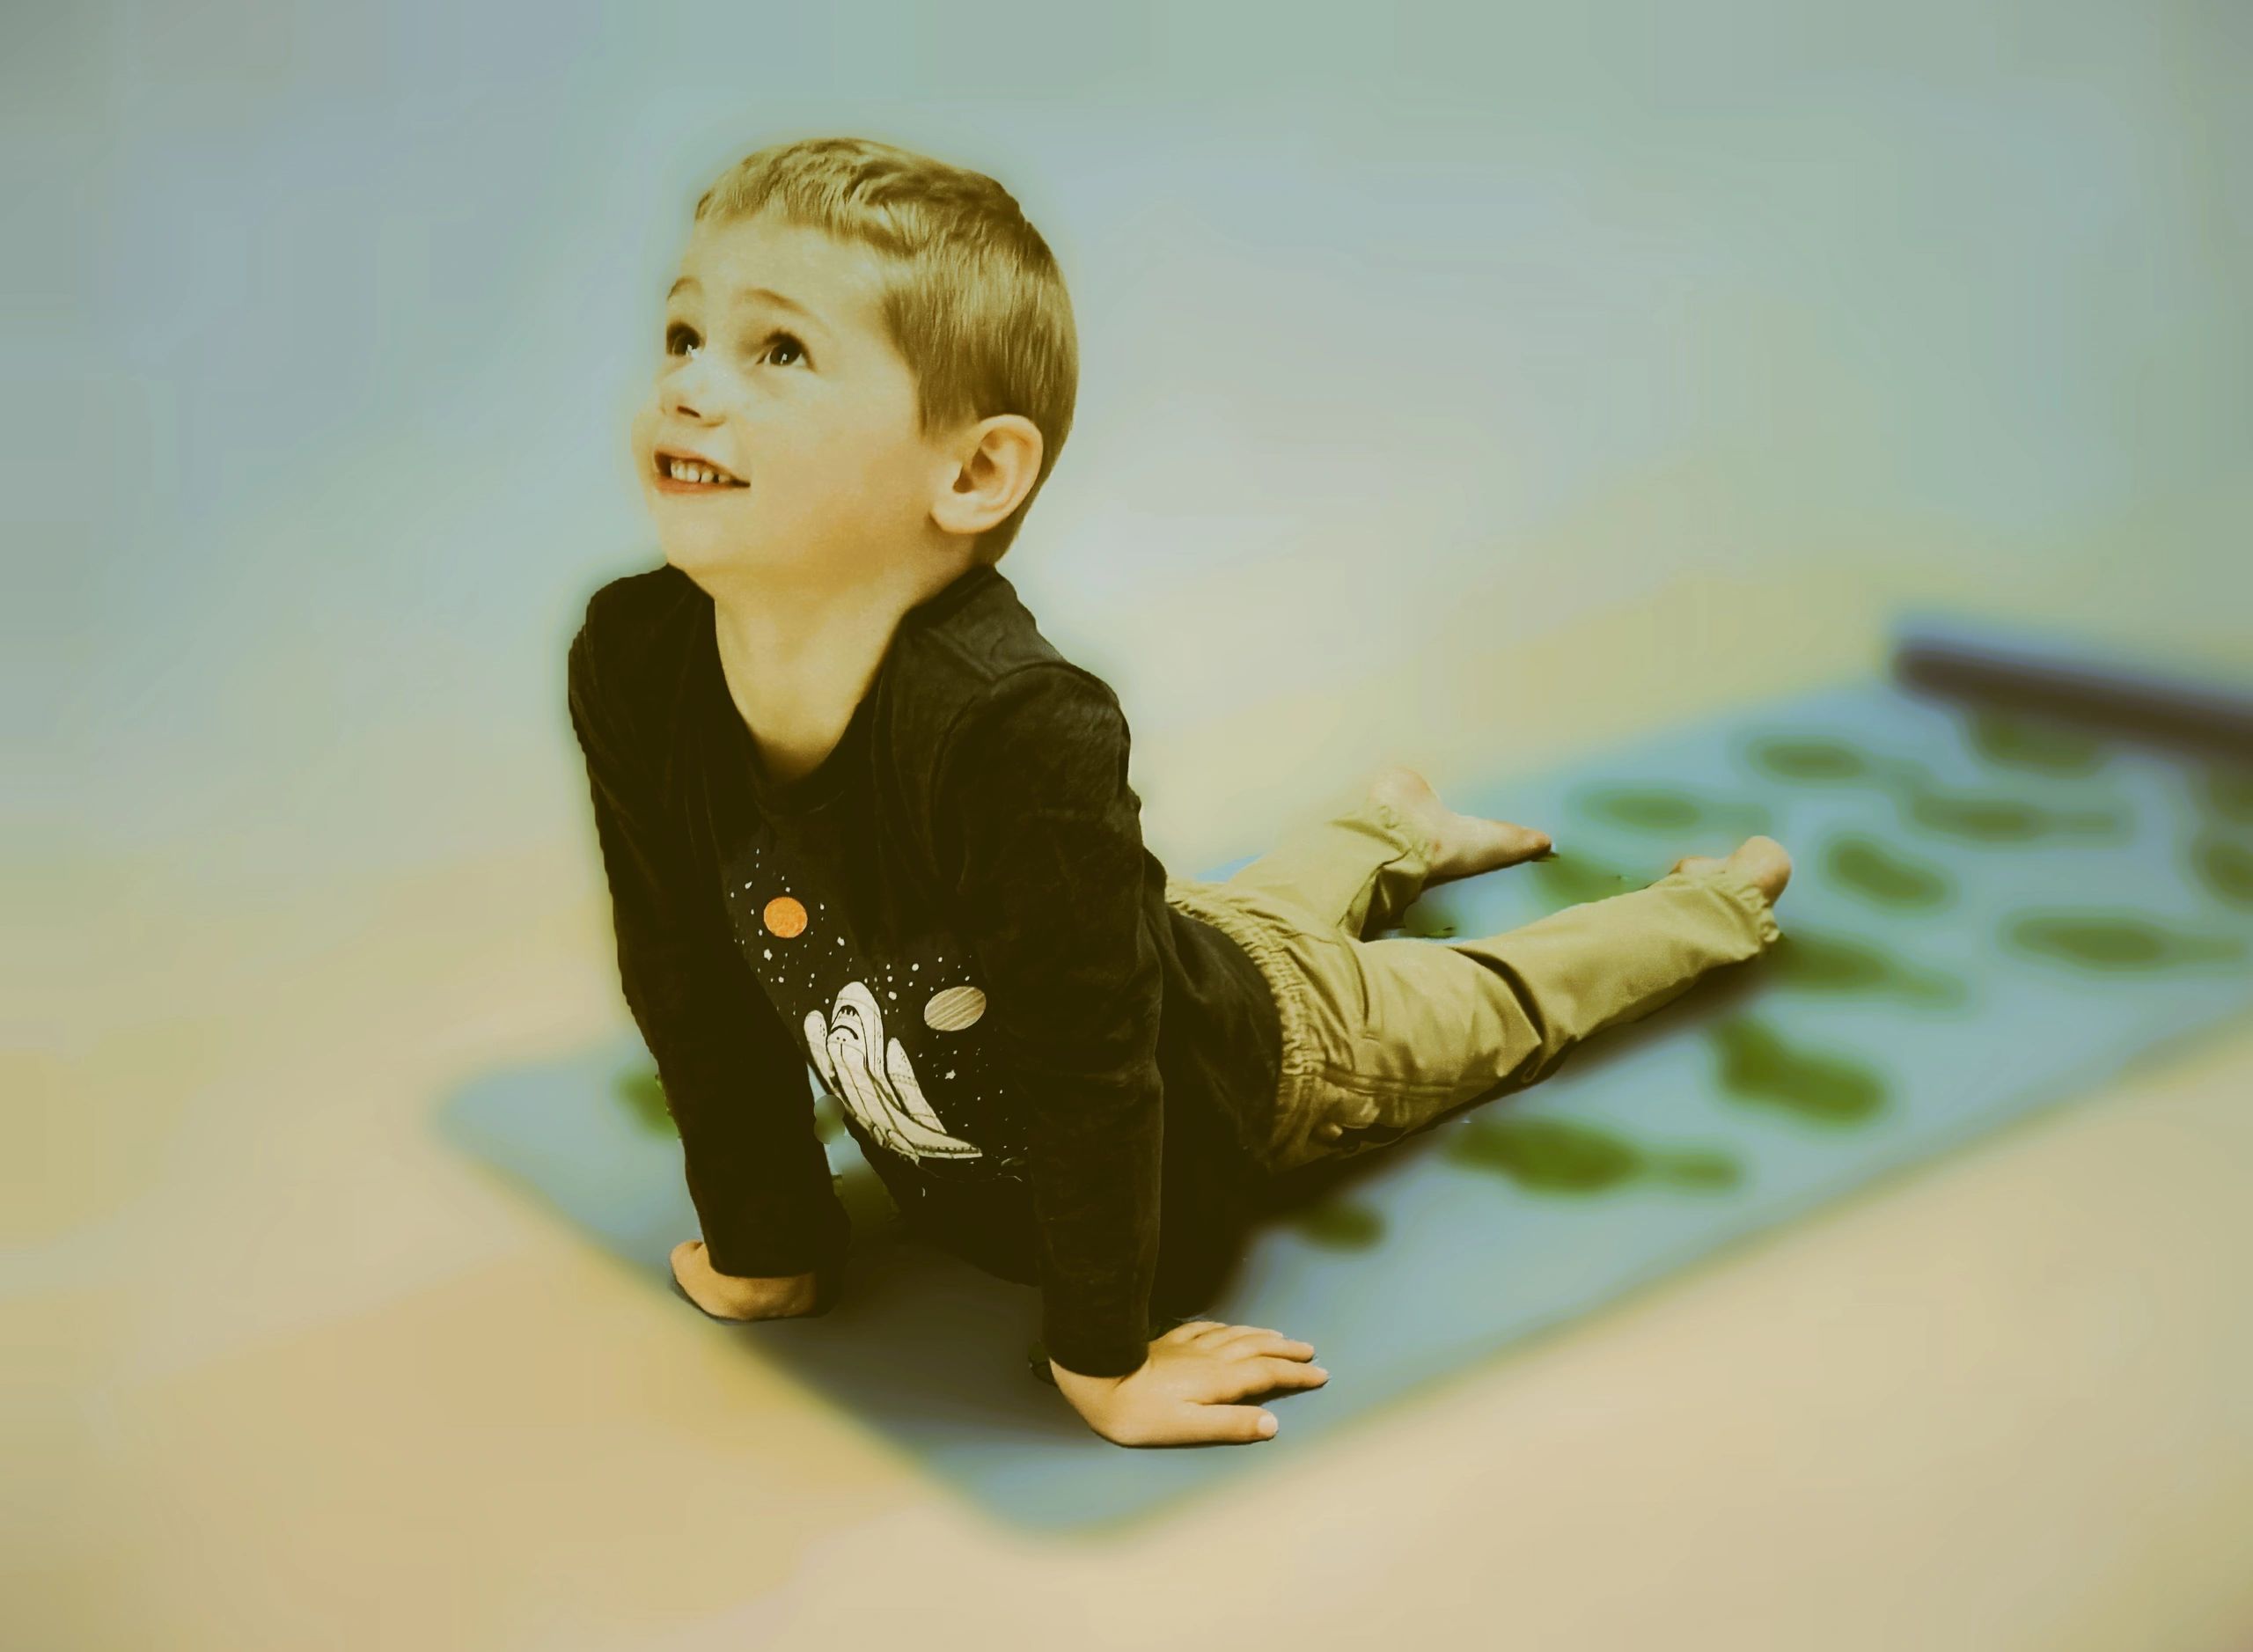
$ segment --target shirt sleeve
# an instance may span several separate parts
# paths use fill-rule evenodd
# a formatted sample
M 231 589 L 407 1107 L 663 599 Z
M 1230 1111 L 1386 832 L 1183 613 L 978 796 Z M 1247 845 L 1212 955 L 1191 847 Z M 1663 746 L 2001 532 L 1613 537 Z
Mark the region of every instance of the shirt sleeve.
M 686 830 L 666 819 L 648 756 L 619 735 L 615 707 L 607 703 L 584 628 L 572 642 L 568 676 L 569 715 L 587 765 L 596 828 L 611 898 L 622 993 L 657 1066 L 667 1106 L 682 1140 L 685 1176 L 713 1267 L 724 1275 L 770 1278 L 821 1272 L 817 1312 L 826 1306 L 850 1232 L 850 1219 L 836 1193 L 815 1124 L 806 1060 L 730 937 L 716 878 L 703 877 L 689 851 Z
M 1070 664 L 1042 664 L 1011 672 L 958 722 L 941 763 L 936 829 L 943 864 L 954 870 L 957 929 L 975 952 L 986 985 L 985 1044 L 1029 1108 L 1029 1152 L 1046 1349 L 1061 1368 L 1088 1375 L 1127 1376 L 1148 1360 L 1149 1298 L 1158 1252 L 1163 1098 L 1156 1051 L 1163 990 L 1162 958 L 1147 922 L 1139 799 L 1126 782 L 1130 732 L 1109 688 Z

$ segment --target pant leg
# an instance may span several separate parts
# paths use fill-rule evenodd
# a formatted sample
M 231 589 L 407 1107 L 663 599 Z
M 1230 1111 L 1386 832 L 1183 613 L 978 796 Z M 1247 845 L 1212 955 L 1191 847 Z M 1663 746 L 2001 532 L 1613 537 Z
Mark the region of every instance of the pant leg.
M 1218 887 L 1255 891 L 1303 910 L 1314 922 L 1358 940 L 1372 925 L 1381 929 L 1395 926 L 1421 893 L 1436 851 L 1427 834 L 1383 800 L 1368 794 L 1365 782 L 1356 782 L 1355 794 L 1317 823 L 1289 830 L 1274 847 L 1229 876 Z
M 1577 1043 L 1602 1027 L 1634 1020 L 1677 996 L 1708 971 L 1761 952 L 1781 934 L 1764 893 L 1726 866 L 1667 875 L 1645 889 L 1578 905 L 1501 935 L 1466 940 L 1359 939 L 1365 925 L 1393 926 L 1421 892 L 1433 847 L 1389 804 L 1361 789 L 1354 801 L 1217 883 L 1171 880 L 1169 899 L 1230 934 L 1254 958 L 1273 989 L 1283 1025 L 1283 1067 L 1266 1159 L 1275 1171 L 1392 1142 L 1503 1083 L 1519 1089 L 1545 1075 Z
M 1350 1070 L 1327 1072 L 1313 1106 L 1332 1115 L 1310 1131 L 1310 1147 L 1335 1154 L 1350 1154 L 1398 1138 L 1499 1085 L 1522 1090 L 1548 1074 L 1569 1050 L 1601 1029 L 1639 1019 L 1681 995 L 1706 973 L 1765 951 L 1781 934 L 1765 894 L 1724 865 L 1665 876 L 1643 889 L 1574 906 L 1515 929 L 1479 938 L 1444 942 L 1404 937 L 1349 943 L 1351 977 L 1330 983 L 1330 992 L 1357 995 L 1358 1034 Z
M 1388 804 L 1369 793 L 1364 781 L 1324 819 L 1288 832 L 1276 846 L 1219 882 L 1168 877 L 1167 902 L 1222 930 L 1242 947 L 1265 975 L 1280 1014 L 1281 1059 L 1270 1129 L 1259 1155 L 1271 1171 L 1287 1169 L 1321 1154 L 1310 1134 L 1335 1115 L 1330 1076 L 1354 1068 L 1363 1000 L 1351 985 L 1359 976 L 1349 953 L 1368 924 L 1394 925 L 1420 895 L 1436 846 Z

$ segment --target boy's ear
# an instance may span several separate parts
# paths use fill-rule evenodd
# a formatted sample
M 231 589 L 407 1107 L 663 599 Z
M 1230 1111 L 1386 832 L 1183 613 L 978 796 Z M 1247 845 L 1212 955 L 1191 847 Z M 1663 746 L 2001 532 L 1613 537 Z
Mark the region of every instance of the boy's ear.
M 1002 522 L 1017 508 L 1038 478 L 1045 444 L 1038 427 L 1020 415 L 996 415 L 968 428 L 953 451 L 958 457 L 955 472 L 932 504 L 931 519 L 947 532 L 975 536 Z

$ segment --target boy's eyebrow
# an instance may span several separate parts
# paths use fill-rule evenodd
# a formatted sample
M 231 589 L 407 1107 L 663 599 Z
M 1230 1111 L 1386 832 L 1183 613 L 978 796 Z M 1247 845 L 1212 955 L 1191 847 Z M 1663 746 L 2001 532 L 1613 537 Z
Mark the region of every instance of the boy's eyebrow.
M 818 327 L 826 327 L 818 316 L 794 300 L 773 290 L 757 286 L 749 286 L 739 290 L 736 295 L 736 304 L 739 306 L 749 302 L 762 301 L 797 315 Z M 668 300 L 686 288 L 701 286 L 695 277 L 684 275 L 676 282 L 667 294 Z

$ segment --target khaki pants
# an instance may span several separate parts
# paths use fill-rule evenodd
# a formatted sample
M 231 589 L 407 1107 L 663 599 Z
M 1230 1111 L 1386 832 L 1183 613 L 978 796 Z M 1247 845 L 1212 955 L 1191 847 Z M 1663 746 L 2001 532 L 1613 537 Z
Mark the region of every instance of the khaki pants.
M 1727 867 L 1663 876 L 1645 888 L 1574 906 L 1509 931 L 1477 939 L 1361 938 L 1365 929 L 1393 927 L 1420 893 L 1432 861 L 1432 843 L 1387 803 L 1363 791 L 1340 813 L 1289 834 L 1276 848 L 1218 883 L 1169 878 L 1167 902 L 1215 925 L 1244 946 L 1273 988 L 1281 1020 L 1283 1061 L 1267 1164 L 1274 1172 L 1392 1142 L 1493 1089 L 1520 1090 L 1545 1076 L 1571 1047 L 1598 1029 L 1639 1018 L 1679 995 L 1709 970 L 1758 955 L 1781 935 L 1765 893 Z

